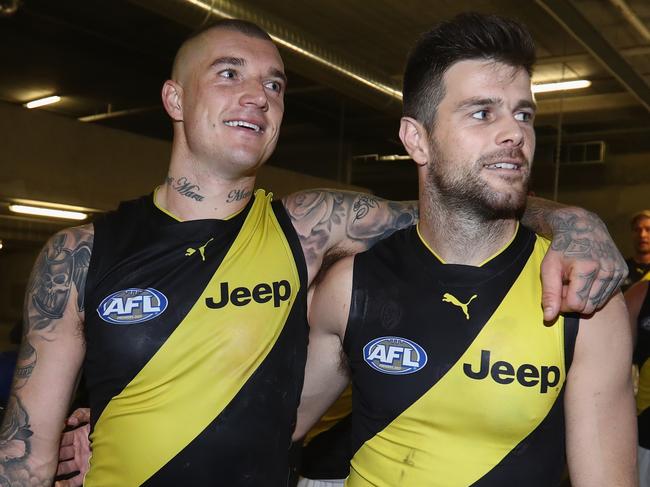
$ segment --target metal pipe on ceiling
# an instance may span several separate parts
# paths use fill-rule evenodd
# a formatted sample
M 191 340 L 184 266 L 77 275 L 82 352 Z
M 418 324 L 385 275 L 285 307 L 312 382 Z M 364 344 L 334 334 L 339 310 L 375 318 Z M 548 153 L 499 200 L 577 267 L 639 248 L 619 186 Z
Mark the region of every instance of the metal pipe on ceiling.
M 368 88 L 381 95 L 386 96 L 392 101 L 402 102 L 401 88 L 395 86 L 390 78 L 379 73 L 372 73 L 370 67 L 361 68 L 357 63 L 353 64 L 340 56 L 319 46 L 317 41 L 310 38 L 296 29 L 287 27 L 281 20 L 276 20 L 267 12 L 263 12 L 251 8 L 233 0 L 179 0 L 178 3 L 193 7 L 204 12 L 208 16 L 204 17 L 203 23 L 213 15 L 219 18 L 239 18 L 253 22 L 265 29 L 276 43 L 281 47 L 315 63 L 333 72 Z M 130 0 L 158 12 L 169 12 L 179 8 L 173 6 L 172 2 L 162 2 L 158 0 Z M 190 27 L 196 28 L 197 24 Z
M 282 26 L 271 21 L 267 15 L 260 15 L 260 13 L 246 8 L 241 5 L 235 5 L 228 1 L 185 0 L 186 2 L 204 10 L 209 14 L 213 14 L 223 18 L 240 18 L 253 21 L 266 29 L 269 34 L 277 44 L 315 62 L 397 100 L 401 101 L 402 97 L 401 91 L 380 80 L 344 62 L 325 50 L 317 48 L 315 43 L 311 43 L 296 35 L 292 35 Z M 214 5 L 218 3 L 219 7 Z
M 650 112 L 650 88 L 643 77 L 636 72 L 632 67 L 622 56 L 577 9 L 572 3 L 565 0 L 536 0 L 537 4 L 556 20 L 561 26 L 586 48 L 589 53 L 603 65 L 627 90 L 646 110 Z
M 609 0 L 611 4 L 619 10 L 624 18 L 631 24 L 634 28 L 646 41 L 650 42 L 650 31 L 643 22 L 630 7 L 625 0 Z

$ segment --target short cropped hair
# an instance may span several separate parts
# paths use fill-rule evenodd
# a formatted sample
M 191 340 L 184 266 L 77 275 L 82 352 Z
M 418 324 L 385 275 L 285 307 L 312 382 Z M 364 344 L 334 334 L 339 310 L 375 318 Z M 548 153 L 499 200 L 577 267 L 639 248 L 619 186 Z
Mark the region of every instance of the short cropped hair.
M 251 37 L 267 40 L 272 42 L 272 39 L 267 32 L 256 24 L 252 22 L 240 19 L 220 19 L 220 20 L 213 22 L 202 27 L 198 30 L 191 34 L 187 41 L 201 35 L 205 32 L 215 29 L 226 29 L 235 31 Z
M 175 57 L 173 64 L 172 72 L 174 72 L 178 64 L 181 54 L 185 47 L 195 39 L 210 31 L 223 29 L 241 33 L 247 36 L 269 41 L 274 42 L 267 32 L 256 24 L 252 22 L 240 19 L 222 19 L 206 25 L 193 32 L 181 45 L 177 51 Z
M 531 77 L 536 58 L 534 42 L 528 30 L 519 22 L 499 16 L 474 13 L 463 13 L 450 20 L 441 22 L 425 33 L 421 35 L 408 57 L 403 80 L 403 115 L 414 118 L 428 127 L 433 127 L 438 106 L 445 94 L 443 76 L 452 65 L 459 61 L 481 59 L 503 63 L 518 68 L 524 68 Z
M 633 215 L 630 221 L 631 228 L 634 229 L 634 227 L 640 219 L 650 219 L 650 210 L 645 209 L 647 210 L 642 210 L 638 212 Z

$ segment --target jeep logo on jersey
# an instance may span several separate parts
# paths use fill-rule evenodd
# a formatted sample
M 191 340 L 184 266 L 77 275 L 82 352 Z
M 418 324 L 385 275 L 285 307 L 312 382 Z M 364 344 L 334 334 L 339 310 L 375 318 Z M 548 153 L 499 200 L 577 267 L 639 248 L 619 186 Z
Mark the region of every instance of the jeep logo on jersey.
M 124 290 L 118 291 L 105 298 L 100 304 L 97 311 L 101 319 L 109 323 L 118 324 L 132 324 L 144 322 L 152 319 L 164 312 L 168 304 L 168 300 L 164 294 L 152 288 L 143 289 L 137 288 L 132 288 Z
M 252 301 L 261 304 L 272 301 L 274 307 L 279 307 L 281 302 L 288 300 L 291 295 L 291 286 L 289 282 L 285 280 L 281 280 L 270 283 L 261 283 L 256 285 L 251 289 L 244 287 L 239 287 L 229 290 L 229 283 L 223 281 L 220 285 L 220 294 L 218 302 L 212 296 L 205 299 L 206 307 L 213 309 L 219 309 L 224 307 L 229 302 L 236 306 L 244 306 L 248 304 Z
M 505 385 L 513 383 L 516 379 L 517 383 L 525 387 L 532 387 L 539 386 L 539 391 L 543 394 L 547 392 L 549 388 L 557 386 L 560 380 L 561 375 L 559 367 L 553 365 L 549 366 L 542 365 L 541 368 L 531 364 L 522 364 L 517 369 L 510 363 L 506 361 L 496 361 L 490 367 L 490 362 L 491 352 L 487 350 L 481 350 L 480 364 L 476 367 L 478 370 L 473 370 L 474 366 L 469 363 L 463 363 L 463 370 L 466 376 L 473 379 L 480 380 L 487 378 L 488 373 L 496 383 Z
M 364 360 L 374 369 L 385 374 L 401 375 L 410 374 L 416 372 L 424 367 L 427 362 L 427 355 L 423 348 L 413 341 L 399 337 L 389 336 L 377 338 L 366 344 L 363 350 Z

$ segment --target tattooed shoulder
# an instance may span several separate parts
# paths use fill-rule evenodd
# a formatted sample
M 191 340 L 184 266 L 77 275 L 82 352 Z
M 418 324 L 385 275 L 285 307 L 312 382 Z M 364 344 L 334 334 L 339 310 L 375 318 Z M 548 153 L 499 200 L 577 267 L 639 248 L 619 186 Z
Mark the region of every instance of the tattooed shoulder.
M 31 329 L 43 329 L 49 327 L 53 321 L 62 317 L 74 287 L 77 294 L 76 310 L 80 312 L 84 312 L 84 293 L 85 283 L 91 256 L 94 235 L 92 224 L 64 230 L 54 235 L 43 248 L 36 261 L 28 285 L 25 302 L 25 315 Z
M 319 266 L 324 256 L 333 252 L 337 255 L 349 255 L 367 249 L 379 240 L 388 236 L 397 230 L 413 224 L 417 221 L 417 202 L 393 202 L 371 195 L 346 191 L 320 190 L 306 190 L 291 195 L 282 200 L 298 234 L 309 265 Z

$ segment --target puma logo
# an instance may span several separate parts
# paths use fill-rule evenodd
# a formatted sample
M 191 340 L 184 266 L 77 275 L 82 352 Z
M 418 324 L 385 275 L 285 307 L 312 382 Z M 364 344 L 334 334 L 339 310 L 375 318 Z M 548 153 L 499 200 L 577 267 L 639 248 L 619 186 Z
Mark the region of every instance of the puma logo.
M 185 256 L 189 256 L 193 255 L 198 249 L 200 255 L 202 259 L 202 261 L 205 261 L 205 249 L 209 243 L 214 239 L 210 238 L 206 243 L 196 249 L 191 247 L 186 249 Z
M 470 318 L 468 310 L 468 305 L 478 296 L 475 294 L 465 303 L 460 302 L 456 297 L 449 293 L 444 293 L 442 301 L 444 302 L 448 302 L 455 306 L 459 307 L 465 315 L 467 320 Z

